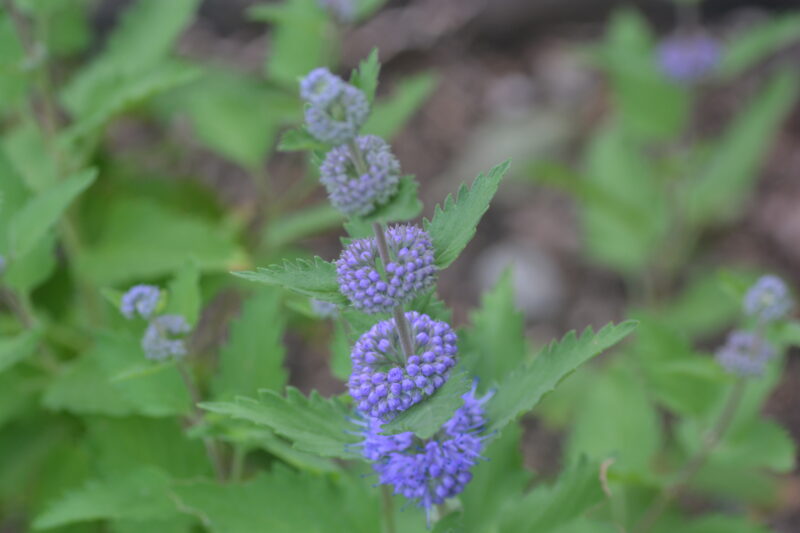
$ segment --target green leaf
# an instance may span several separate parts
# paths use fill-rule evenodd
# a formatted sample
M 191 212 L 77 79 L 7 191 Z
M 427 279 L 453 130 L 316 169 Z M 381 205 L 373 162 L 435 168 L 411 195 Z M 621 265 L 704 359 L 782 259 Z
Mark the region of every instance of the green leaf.
M 229 340 L 220 351 L 219 370 L 213 381 L 213 388 L 216 397 L 223 398 L 241 394 L 248 395 L 255 394 L 261 387 L 279 391 L 287 382 L 287 372 L 283 365 L 285 354 L 283 339 L 285 324 L 285 316 L 278 291 L 270 288 L 264 288 L 253 295 L 244 303 L 239 319 L 232 323 Z
M 126 380 L 112 380 L 117 376 L 141 362 L 144 358 L 139 339 L 119 333 L 99 333 L 94 346 L 80 357 L 67 365 L 59 375 L 54 378 L 45 391 L 43 403 L 48 409 L 79 414 L 100 414 L 113 416 L 140 415 L 156 417 L 182 415 L 189 411 L 189 396 L 176 368 L 166 368 L 157 373 Z
M 104 519 L 124 519 L 155 520 L 168 518 L 176 514 L 175 507 L 169 497 L 169 479 L 161 470 L 151 467 L 144 467 L 122 478 L 105 481 L 91 481 L 82 487 L 67 494 L 49 506 L 47 510 L 35 519 L 33 525 L 34 529 L 42 530 L 73 523 Z
M 265 228 L 265 240 L 269 245 L 271 249 L 278 249 L 308 236 L 324 232 L 340 226 L 344 218 L 342 214 L 327 202 L 288 213 L 275 220 L 271 221 Z
M 783 72 L 772 77 L 750 106 L 735 119 L 715 149 L 705 169 L 685 192 L 686 209 L 691 220 L 695 225 L 729 220 L 741 211 L 741 207 L 758 174 L 759 165 L 778 127 L 796 100 L 798 92 L 798 80 L 794 74 Z
M 298 79 L 317 67 L 333 64 L 337 53 L 337 46 L 331 37 L 327 15 L 315 0 L 286 0 L 279 4 L 265 4 L 253 6 L 247 12 L 251 19 L 271 22 L 269 47 L 265 65 L 265 70 L 269 78 L 296 91 Z
M 462 396 L 470 390 L 471 384 L 466 373 L 455 371 L 443 386 L 430 397 L 402 412 L 393 419 L 382 426 L 382 433 L 387 435 L 410 431 L 422 439 L 428 439 L 438 432 L 444 423 L 451 418 L 456 410 L 464 404 Z
M 160 63 L 166 57 L 184 28 L 190 23 L 200 0 L 173 0 L 166 2 L 159 0 L 139 0 L 123 13 L 119 23 L 109 38 L 103 52 L 90 65 L 79 72 L 64 89 L 62 97 L 67 108 L 74 116 L 83 117 L 93 112 L 99 103 L 104 103 L 112 99 L 115 92 L 124 90 L 129 83 L 137 84 L 136 75 Z
M 525 340 L 524 317 L 515 307 L 514 298 L 514 290 L 511 270 L 507 270 L 492 290 L 482 296 L 481 307 L 471 314 L 472 327 L 464 331 L 461 337 L 462 364 L 470 373 L 478 378 L 483 389 L 496 383 L 522 362 L 528 352 Z
M 600 484 L 599 467 L 585 460 L 581 460 L 563 472 L 553 486 L 539 486 L 525 496 L 519 504 L 504 517 L 502 531 L 508 531 L 536 533 L 554 532 L 578 518 L 592 507 L 601 502 L 604 497 Z M 531 510 L 538 510 L 532 515 Z
M 511 163 L 507 161 L 492 168 L 486 177 L 480 173 L 469 190 L 465 185 L 461 186 L 455 199 L 450 194 L 444 201 L 444 207 L 437 204 L 432 221 L 424 220 L 424 228 L 431 236 L 436 252 L 435 263 L 438 268 L 443 269 L 450 265 L 458 256 L 475 234 L 476 228 L 481 218 L 488 208 L 503 176 Z
M 378 83 L 381 66 L 379 60 L 378 48 L 373 48 L 368 57 L 360 62 L 358 69 L 353 71 L 350 79 L 350 83 L 365 93 L 369 102 L 372 103 L 374 99 Z
M 308 398 L 293 387 L 287 387 L 285 398 L 273 391 L 265 390 L 260 391 L 259 400 L 248 398 L 238 397 L 235 402 L 208 402 L 200 404 L 200 407 L 209 411 L 245 420 L 271 428 L 276 433 L 285 437 L 294 443 L 294 448 L 328 457 L 361 458 L 359 451 L 352 448 L 352 444 L 358 441 L 358 437 L 350 433 L 356 428 L 349 420 L 350 411 L 341 401 L 334 398 L 326 399 L 314 391 Z
M 38 345 L 42 333 L 39 328 L 26 330 L 14 337 L 6 338 L 0 338 L 0 373 L 12 367 L 16 364 L 34 353 Z
M 169 275 L 182 268 L 191 260 L 201 272 L 226 271 L 248 263 L 243 251 L 235 242 L 235 234 L 230 228 L 221 228 L 219 222 L 183 212 L 148 199 L 133 197 L 120 197 L 109 201 L 103 220 L 104 224 L 96 241 L 85 249 L 78 258 L 79 271 L 89 280 L 100 286 L 128 284 L 139 280 Z
M 336 266 L 316 256 L 312 261 L 300 259 L 294 261 L 284 260 L 282 265 L 274 265 L 264 268 L 259 268 L 254 272 L 231 272 L 236 276 L 251 281 L 279 286 L 306 296 L 336 303 L 345 303 L 346 301 L 340 292 L 336 274 Z
M 532 409 L 546 393 L 554 389 L 560 381 L 582 364 L 620 341 L 632 332 L 637 324 L 633 321 L 628 321 L 615 325 L 609 324 L 595 334 L 591 328 L 587 328 L 579 338 L 574 331 L 569 333 L 559 342 L 553 342 L 543 350 L 529 363 L 524 363 L 507 375 L 498 387 L 497 393 L 486 405 L 487 418 L 490 422 L 488 431 L 499 431 L 508 423 L 523 413 Z
M 319 141 L 304 129 L 289 129 L 281 135 L 277 149 L 280 151 L 290 152 L 295 151 L 304 151 L 327 150 L 329 146 Z
M 658 411 L 649 398 L 647 388 L 634 374 L 621 364 L 617 364 L 607 371 L 599 374 L 590 384 L 577 413 L 567 445 L 566 454 L 569 462 L 575 462 L 585 455 L 600 461 L 614 456 L 617 466 L 627 472 L 648 473 L 652 458 L 661 445 L 661 421 Z
M 374 211 L 367 216 L 359 219 L 354 219 L 353 223 L 365 225 L 363 227 L 371 227 L 372 222 L 381 222 L 385 223 L 406 221 L 418 217 L 422 210 L 422 204 L 418 196 L 418 185 L 415 179 L 411 176 L 406 176 L 400 179 L 398 190 L 392 198 L 386 203 L 377 207 Z
M 281 125 L 286 122 L 297 122 L 301 112 L 300 102 L 294 96 L 267 86 L 254 76 L 247 76 L 232 70 L 206 67 L 203 77 L 171 100 L 175 105 L 186 109 L 192 121 L 195 133 L 204 144 L 222 156 L 254 172 L 261 172 L 266 154 L 273 144 Z
M 392 95 L 375 103 L 368 119 L 362 128 L 364 133 L 377 135 L 383 138 L 390 139 L 396 135 L 405 125 L 412 116 L 417 112 L 432 93 L 438 81 L 433 74 L 423 73 L 405 79 L 399 82 Z
M 379 505 L 375 498 L 371 498 L 364 480 L 356 476 L 342 476 L 334 478 L 293 471 L 278 464 L 268 474 L 262 474 L 243 484 L 220 484 L 209 482 L 199 482 L 174 486 L 174 492 L 179 509 L 197 516 L 210 533 L 303 532 L 328 533 L 344 532 L 361 533 L 373 533 L 380 530 Z
M 178 271 L 168 287 L 168 301 L 165 310 L 165 314 L 176 314 L 184 317 L 192 327 L 196 324 L 199 316 L 201 307 L 200 282 L 200 273 L 194 263 L 189 263 Z
M 15 215 L 11 221 L 9 231 L 10 252 L 14 256 L 23 256 L 35 247 L 45 236 L 49 229 L 53 227 L 73 200 L 94 182 L 97 174 L 96 170 L 90 169 L 76 174 L 55 185 L 32 199 L 19 211 Z
M 154 467 L 175 478 L 189 478 L 213 474 L 202 441 L 187 438 L 181 425 L 181 421 L 175 418 L 115 417 L 85 417 L 88 433 L 87 440 L 91 449 L 94 468 L 106 479 L 120 478 L 139 469 L 143 465 Z
M 724 56 L 718 70 L 722 77 L 729 79 L 758 64 L 767 56 L 792 43 L 800 38 L 800 15 L 793 13 L 787 13 L 749 29 L 745 33 L 725 44 L 724 51 Z
M 524 467 L 520 444 L 522 431 L 519 425 L 511 423 L 499 437 L 491 442 L 489 446 L 482 454 L 488 460 L 479 462 L 473 469 L 473 477 L 460 497 L 463 505 L 463 517 L 464 531 L 478 533 L 493 531 L 493 527 L 520 505 L 525 488 L 529 485 L 532 475 Z

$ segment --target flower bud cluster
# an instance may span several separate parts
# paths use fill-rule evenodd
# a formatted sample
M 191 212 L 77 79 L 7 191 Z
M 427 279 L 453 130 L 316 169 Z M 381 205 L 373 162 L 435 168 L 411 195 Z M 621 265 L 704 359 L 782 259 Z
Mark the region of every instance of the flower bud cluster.
M 725 343 L 716 353 L 716 358 L 720 365 L 730 373 L 741 376 L 758 376 L 762 374 L 768 361 L 775 357 L 777 351 L 765 340 L 755 333 L 738 330 L 730 333 Z
M 395 318 L 377 323 L 355 343 L 351 355 L 353 370 L 348 383 L 349 390 L 360 411 L 373 417 L 386 420 L 418 403 L 432 394 L 445 383 L 451 369 L 455 366 L 457 350 L 455 334 L 449 325 L 412 310 L 404 314 L 410 326 L 413 343 L 413 354 L 405 360 Z
M 339 284 L 342 292 L 356 309 L 370 314 L 390 311 L 394 308 L 408 302 L 416 296 L 432 288 L 435 284 L 437 270 L 434 264 L 434 251 L 430 238 L 426 232 L 415 226 L 407 225 L 398 225 L 388 229 L 385 234 L 390 261 L 384 265 L 380 259 L 377 239 L 373 237 L 353 241 L 345 248 L 336 264 Z
M 181 357 L 186 355 L 186 347 L 184 337 L 191 331 L 191 327 L 183 316 L 170 314 L 155 316 L 161 296 L 160 288 L 150 285 L 136 285 L 128 290 L 121 299 L 120 310 L 127 319 L 132 319 L 138 316 L 148 321 L 148 325 L 142 338 L 141 345 L 146 358 L 154 360 L 164 360 L 170 357 Z
M 765 323 L 772 322 L 783 318 L 793 309 L 793 301 L 788 288 L 781 278 L 773 275 L 764 275 L 747 292 L 744 299 L 744 310 L 747 315 L 755 317 Z
M 369 104 L 365 94 L 355 87 L 345 82 L 325 68 L 318 68 L 309 73 L 301 82 L 300 90 L 301 96 L 306 102 L 305 119 L 308 132 L 320 141 L 332 145 L 341 145 L 350 142 L 357 134 L 369 115 Z
M 706 33 L 699 32 L 694 34 L 676 35 L 664 40 L 659 46 L 657 52 L 659 65 L 664 74 L 677 82 L 684 84 L 694 83 L 703 79 L 711 73 L 720 61 L 721 51 L 718 41 Z

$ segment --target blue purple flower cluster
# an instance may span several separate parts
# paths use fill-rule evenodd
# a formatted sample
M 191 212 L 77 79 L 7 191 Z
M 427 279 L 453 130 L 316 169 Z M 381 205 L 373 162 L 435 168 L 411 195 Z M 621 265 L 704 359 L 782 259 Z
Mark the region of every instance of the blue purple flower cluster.
M 321 142 L 333 145 L 341 145 L 350 142 L 357 134 L 369 115 L 369 103 L 364 93 L 333 74 L 326 68 L 318 68 L 311 72 L 301 81 L 300 90 L 301 97 L 306 101 L 305 117 L 306 127 L 309 133 Z
M 410 432 L 393 435 L 381 435 L 382 423 L 377 419 L 373 418 L 364 423 L 362 448 L 364 456 L 374 462 L 373 466 L 381 483 L 393 486 L 395 492 L 415 501 L 428 512 L 432 506 L 461 493 L 472 478 L 471 470 L 481 456 L 485 437 L 479 436 L 485 425 L 483 404 L 488 400 L 489 394 L 479 399 L 475 397 L 475 386 L 472 390 L 463 396 L 464 403 L 431 439 L 422 440 Z
M 146 357 L 153 360 L 164 360 L 170 357 L 181 357 L 186 355 L 186 347 L 184 337 L 191 331 L 191 327 L 183 316 L 170 314 L 155 316 L 161 296 L 160 288 L 150 285 L 136 285 L 128 290 L 123 296 L 120 305 L 120 311 L 127 319 L 132 319 L 138 316 L 149 322 L 142 339 L 141 344 Z
M 354 142 L 361 156 L 354 155 L 352 148 L 346 145 L 339 146 L 329 151 L 320 167 L 321 181 L 326 188 L 333 206 L 348 216 L 366 216 L 378 206 L 387 202 L 397 191 L 400 178 L 400 164 L 392 153 L 388 144 L 382 138 L 372 135 L 363 135 L 356 138 Z
M 339 284 L 342 292 L 356 309 L 371 314 L 390 311 L 398 306 L 408 302 L 416 296 L 432 288 L 435 284 L 437 271 L 434 261 L 434 250 L 428 234 L 416 226 L 408 225 L 398 225 L 388 229 L 385 236 L 390 260 L 385 266 L 380 259 L 377 239 L 373 237 L 353 241 L 345 248 L 336 264 Z
M 758 333 L 741 330 L 736 330 L 730 333 L 725 343 L 714 355 L 721 366 L 731 373 L 743 377 L 761 375 L 767 363 L 776 356 L 777 351 L 763 336 L 763 328 L 768 324 L 786 317 L 793 307 L 793 300 L 785 283 L 775 275 L 767 275 L 760 278 L 746 293 L 743 303 L 745 314 L 758 320 Z
M 455 366 L 457 350 L 456 335 L 447 323 L 433 320 L 428 316 L 414 311 L 404 313 L 410 326 L 413 343 L 413 354 L 407 360 L 403 353 L 397 325 L 394 318 L 376 324 L 355 343 L 351 355 L 353 369 L 348 385 L 350 393 L 361 412 L 382 420 L 387 420 L 430 396 L 445 383 L 451 369 Z

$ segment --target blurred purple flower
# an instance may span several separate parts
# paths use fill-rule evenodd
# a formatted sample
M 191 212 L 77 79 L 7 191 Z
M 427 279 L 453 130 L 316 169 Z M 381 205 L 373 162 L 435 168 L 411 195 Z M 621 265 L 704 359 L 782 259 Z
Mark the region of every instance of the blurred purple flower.
M 300 83 L 300 95 L 307 103 L 305 111 L 306 126 L 309 133 L 322 142 L 336 146 L 347 143 L 355 137 L 369 114 L 369 104 L 364 93 L 333 74 L 327 68 L 317 68 L 307 75 Z
M 748 291 L 744 298 L 744 310 L 747 315 L 757 317 L 764 322 L 769 322 L 781 319 L 789 313 L 793 306 L 793 301 L 787 286 L 779 277 L 772 275 L 764 275 Z
M 767 362 L 776 356 L 776 350 L 767 341 L 754 333 L 750 332 L 737 330 L 730 333 L 725 343 L 716 353 L 716 359 L 728 372 L 741 376 L 756 376 L 761 375 Z
M 658 62 L 663 73 L 670 78 L 682 84 L 689 84 L 705 79 L 715 68 L 721 59 L 721 45 L 714 37 L 702 32 L 688 34 L 678 34 L 663 40 L 659 45 L 657 50 Z
M 137 314 L 144 319 L 149 319 L 155 311 L 160 298 L 160 292 L 159 288 L 151 285 L 136 285 L 129 289 L 122 297 L 120 306 L 120 310 L 125 317 L 129 319 L 134 318 Z
M 141 344 L 147 358 L 155 360 L 164 360 L 170 357 L 180 357 L 186 355 L 186 346 L 183 337 L 190 332 L 191 327 L 183 316 L 177 315 L 163 315 L 152 320 L 145 331 Z

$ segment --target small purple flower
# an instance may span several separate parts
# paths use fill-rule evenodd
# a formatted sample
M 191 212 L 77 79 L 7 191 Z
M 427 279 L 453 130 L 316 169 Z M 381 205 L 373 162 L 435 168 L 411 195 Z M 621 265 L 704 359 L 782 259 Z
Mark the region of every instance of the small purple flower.
M 386 232 L 386 237 L 390 260 L 386 265 L 381 265 L 376 239 L 372 237 L 353 241 L 345 248 L 336 263 L 338 280 L 341 292 L 347 297 L 355 308 L 363 312 L 371 314 L 388 311 L 412 299 L 417 295 L 433 287 L 435 283 L 437 270 L 434 264 L 434 251 L 430 238 L 426 232 L 415 226 L 409 225 L 397 225 L 389 228 Z
M 351 353 L 353 368 L 348 384 L 349 391 L 361 412 L 385 421 L 430 396 L 447 381 L 451 367 L 455 366 L 457 354 L 457 335 L 447 323 L 433 320 L 428 316 L 414 311 L 404 313 L 410 325 L 413 354 L 406 360 L 403 354 L 398 331 L 394 319 L 385 320 L 376 324 L 358 339 Z
M 677 34 L 662 41 L 657 50 L 658 62 L 664 74 L 670 78 L 682 84 L 690 84 L 703 79 L 711 73 L 720 61 L 721 55 L 721 48 L 718 41 L 706 33 L 700 32 L 691 34 Z
M 336 317 L 339 313 L 339 307 L 336 303 L 311 298 L 310 302 L 312 310 L 319 318 L 331 318 Z
M 400 178 L 400 164 L 392 153 L 388 144 L 382 138 L 372 135 L 364 135 L 356 138 L 355 142 L 360 152 L 365 168 L 363 172 L 358 171 L 358 164 L 349 146 L 343 145 L 329 151 L 320 167 L 321 181 L 326 188 L 333 206 L 348 216 L 363 216 L 369 214 L 379 205 L 386 203 L 397 191 Z
M 464 403 L 435 436 L 424 441 L 409 432 L 389 436 L 380 434 L 381 423 L 374 418 L 363 424 L 365 428 L 362 446 L 364 456 L 372 462 L 381 484 L 393 485 L 395 492 L 415 501 L 429 513 L 431 507 L 459 494 L 472 478 L 471 470 L 481 456 L 484 444 L 484 437 L 479 436 L 485 425 L 483 405 L 491 395 L 476 400 L 474 388 L 463 396 Z
M 753 333 L 745 331 L 734 331 L 729 334 L 725 344 L 716 353 L 716 359 L 728 372 L 741 376 L 757 376 L 762 374 L 766 363 L 776 355 L 776 350 L 764 339 Z
M 120 310 L 125 317 L 129 319 L 134 318 L 137 314 L 144 319 L 149 319 L 155 311 L 160 298 L 160 292 L 159 288 L 151 285 L 136 285 L 129 289 L 123 296 L 121 300 Z
M 747 315 L 757 317 L 763 322 L 771 322 L 785 317 L 791 310 L 793 306 L 793 301 L 787 286 L 779 277 L 772 275 L 764 275 L 747 292 L 744 299 L 744 310 Z
M 170 357 L 180 357 L 186 355 L 186 347 L 183 337 L 190 332 L 191 327 L 183 316 L 177 315 L 162 315 L 152 320 L 148 326 L 142 339 L 141 345 L 148 359 L 157 360 L 164 360 Z
M 357 134 L 369 114 L 369 103 L 363 92 L 334 75 L 327 68 L 318 68 L 309 73 L 300 83 L 301 97 L 308 102 L 305 111 L 306 126 L 309 133 L 320 141 L 337 146 L 351 141 Z

